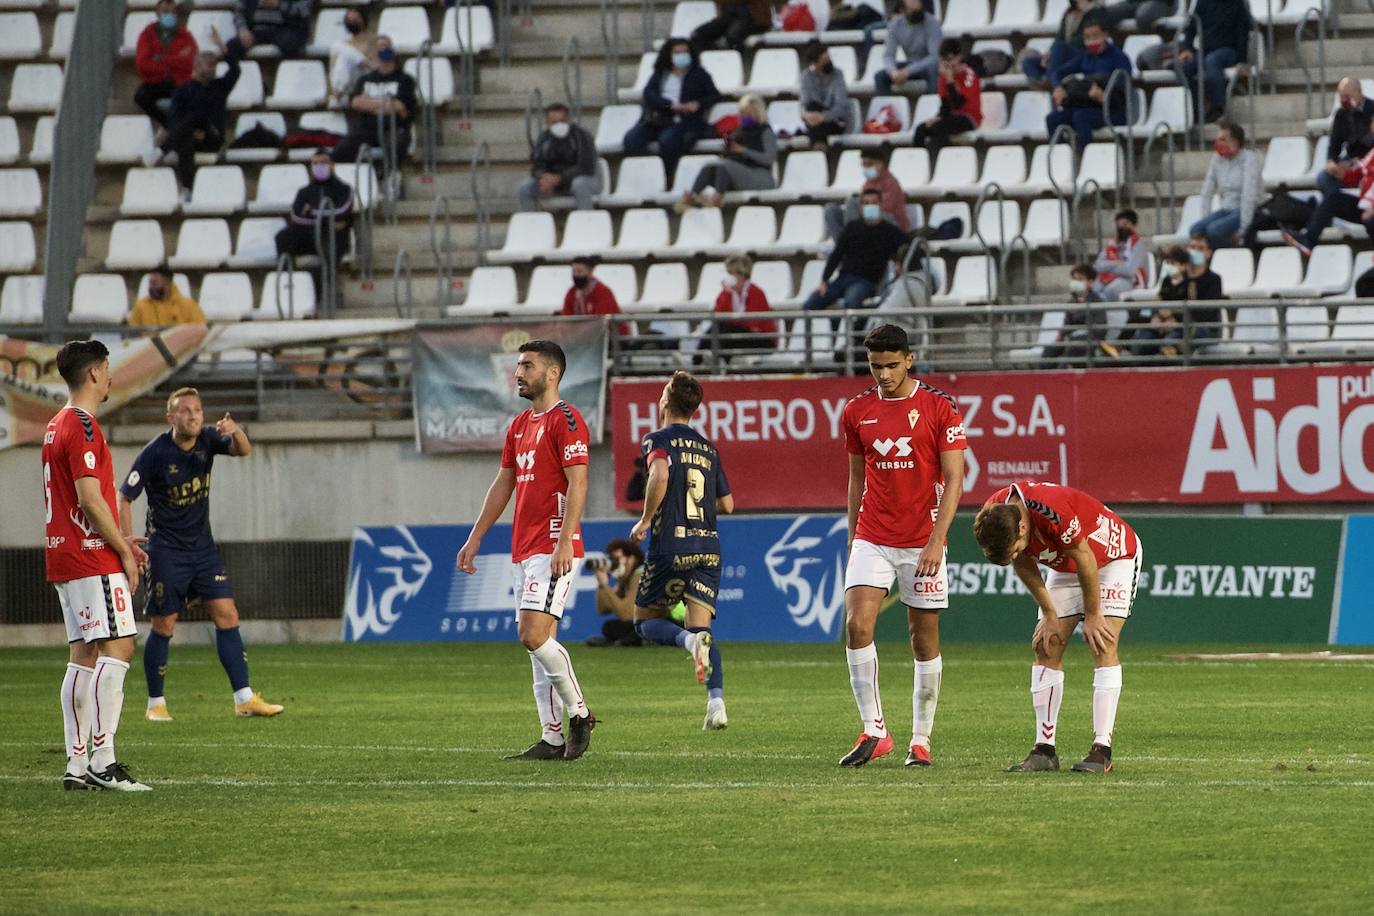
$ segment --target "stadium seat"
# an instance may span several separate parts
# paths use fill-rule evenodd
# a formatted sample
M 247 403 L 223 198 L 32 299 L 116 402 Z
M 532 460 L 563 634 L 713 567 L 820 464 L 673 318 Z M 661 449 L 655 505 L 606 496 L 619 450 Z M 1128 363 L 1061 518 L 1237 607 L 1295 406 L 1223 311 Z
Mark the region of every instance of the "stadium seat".
M 631 264 L 617 264 L 601 264 L 596 268 L 595 275 L 599 281 L 609 287 L 619 304 L 632 303 L 638 301 L 638 283 L 635 267 Z
M 990 31 L 1001 34 L 1024 33 L 1034 29 L 1040 18 L 1040 0 L 997 0 L 990 22 Z
M 1114 142 L 1096 142 L 1089 144 L 1084 148 L 1078 170 L 1077 185 L 1081 190 L 1090 180 L 1095 180 L 1104 191 L 1115 189 L 1120 185 L 1123 177 L 1120 151 Z
M 747 252 L 755 255 L 774 242 L 777 232 L 776 212 L 769 206 L 742 206 L 735 209 L 729 236 L 722 245 L 707 248 L 707 254 L 721 257 L 737 252 Z
M 254 60 L 245 60 L 240 63 L 241 73 L 227 100 L 227 108 L 232 111 L 242 111 L 261 106 L 264 98 L 264 85 L 260 65 Z M 227 64 L 221 62 L 217 69 L 217 74 L 222 75 L 227 71 Z
M 0 222 L 0 274 L 24 274 L 33 270 L 37 260 L 37 251 L 32 224 L 25 222 Z
M 1034 364 L 1044 357 L 1046 347 L 1054 345 L 1058 340 L 1060 332 L 1065 323 L 1066 313 L 1060 309 L 1042 313 L 1034 344 L 1028 347 L 1014 348 L 1008 351 L 1007 356 L 1014 364 Z
M 1306 355 L 1307 344 L 1328 340 L 1330 335 L 1330 318 L 1326 306 L 1318 304 L 1312 305 L 1289 305 L 1283 308 L 1282 315 L 1290 351 L 1296 355 Z
M 1330 339 L 1307 342 L 1303 346 L 1303 354 L 1320 357 L 1366 357 L 1374 353 L 1374 305 L 1362 304 L 1346 304 L 1338 307 L 1331 329 Z
M 979 248 L 975 238 L 972 247 L 962 244 L 973 238 L 973 227 L 970 204 L 965 201 L 942 200 L 932 204 L 928 216 L 928 225 L 933 228 L 951 219 L 961 220 L 962 227 L 960 235 L 954 239 L 928 243 L 934 249 L 953 246 L 967 250 L 975 250 Z
M 336 42 L 350 38 L 344 23 L 347 9 L 336 7 L 320 9 L 316 16 L 311 39 L 304 52 L 311 57 L 327 57 Z
M 786 201 L 825 196 L 829 185 L 828 157 L 824 151 L 798 151 L 789 155 L 786 160 L 781 183 L 776 189 L 756 192 L 757 199 L 764 201 Z
M 45 278 L 41 275 L 29 276 L 11 275 L 6 277 L 0 290 L 0 324 L 34 324 L 41 323 L 43 319 L 43 302 L 45 286 Z
M 1339 295 L 1349 289 L 1353 281 L 1353 255 L 1349 246 L 1341 244 L 1319 245 L 1313 248 L 1302 285 L 1301 295 L 1314 296 Z
M 266 107 L 273 109 L 309 109 L 321 107 L 325 104 L 328 95 L 326 75 L 323 63 L 317 60 L 284 60 L 278 66 L 271 96 L 266 101 Z
M 64 61 L 69 57 L 73 34 L 74 12 L 62 12 L 55 18 L 49 45 L 48 57 L 54 60 Z
M 771 307 L 777 308 L 772 303 L 786 301 L 793 294 L 793 277 L 791 265 L 784 261 L 758 261 L 753 266 L 751 281 L 762 289 Z
M 119 53 L 123 58 L 134 58 L 138 38 L 143 30 L 154 21 L 155 15 L 151 10 L 131 12 L 126 15 L 123 28 L 123 37 Z M 208 34 L 204 40 L 197 39 L 199 45 L 209 47 Z M 188 18 L 188 29 L 191 22 Z
M 73 288 L 69 321 L 78 324 L 121 324 L 127 319 L 129 311 L 128 291 L 123 277 L 116 274 L 84 274 L 77 277 Z
M 660 203 L 671 204 L 681 198 L 684 193 L 690 190 L 697 176 L 704 166 L 715 161 L 718 157 L 712 154 L 694 154 L 680 157 L 672 186 L 667 193 L 660 195 L 658 199 Z
M 780 99 L 769 102 L 767 108 L 767 121 L 784 145 L 787 141 L 787 137 L 803 137 L 806 130 L 801 118 L 799 102 L 795 99 L 791 100 Z
M 490 315 L 499 310 L 510 310 L 519 300 L 514 269 L 509 267 L 476 267 L 468 278 L 466 299 L 461 305 L 450 308 L 449 315 Z
M 1223 294 L 1231 298 L 1240 298 L 1248 295 L 1254 280 L 1254 263 L 1252 251 L 1245 248 L 1224 248 L 1214 252 L 1210 266 L 1211 270 L 1221 277 Z
M 989 198 L 981 204 L 977 213 L 976 226 L 977 230 L 982 236 L 982 241 L 992 248 L 1002 248 L 1021 233 L 1021 216 L 1019 204 L 1011 200 L 997 201 Z M 968 251 L 982 250 L 976 234 Z
M 888 144 L 894 139 L 904 139 L 912 133 L 912 122 L 910 100 L 905 96 L 874 96 L 869 102 L 863 121 L 875 120 L 884 109 L 890 107 L 898 120 L 900 127 L 895 133 L 881 134 L 858 133 L 862 128 L 862 124 L 856 124 L 852 129 L 856 132 L 845 136 L 845 140 L 848 145 L 863 146 L 880 146 Z M 874 52 L 881 51 L 875 47 Z
M 327 131 L 342 136 L 348 133 L 348 123 L 346 115 L 341 111 L 316 111 L 303 113 L 298 121 L 300 130 Z M 316 150 L 312 147 L 287 149 L 287 159 L 294 162 L 307 162 Z
M 314 314 L 316 306 L 316 291 L 312 273 L 297 270 L 285 275 L 272 271 L 265 275 L 258 310 L 252 317 L 263 320 L 308 318 Z
M 229 41 L 235 34 L 232 11 L 224 9 L 197 9 L 186 19 L 186 28 L 196 40 L 199 47 L 203 49 L 215 49 L 211 36 L 211 28 L 217 30 L 222 40 Z M 128 20 L 126 21 L 125 44 L 129 44 Z M 136 45 L 138 34 L 132 36 Z M 146 22 L 152 22 L 151 13 Z M 133 19 L 135 14 L 130 14 L 129 19 Z
M 722 261 L 711 261 L 704 264 L 698 274 L 695 295 L 691 296 L 690 303 L 694 309 L 711 310 L 722 289 L 722 283 L 730 277 Z M 684 298 L 684 304 L 688 301 Z
M 922 194 L 944 195 L 953 193 L 949 188 L 974 186 L 977 182 L 977 153 L 972 147 L 954 147 L 950 146 L 941 150 L 936 160 L 933 173 L 928 184 L 920 189 L 908 188 L 908 193 L 914 195 L 918 191 Z
M 301 163 L 265 165 L 259 173 L 255 196 L 248 206 L 249 213 L 285 213 L 289 210 L 298 191 L 308 183 L 309 177 L 306 167 Z
M 1175 134 L 1186 130 L 1193 124 L 1192 113 L 1193 100 L 1190 93 L 1182 86 L 1164 86 L 1154 90 L 1150 100 L 1147 117 L 1143 126 L 1146 132 L 1152 132 L 1158 124 L 1166 124 Z
M 20 153 L 20 142 L 17 124 L 14 118 L 6 116 L 0 116 L 0 166 L 12 165 L 18 160 Z
M 624 213 L 617 243 L 611 253 L 614 257 L 630 260 L 644 257 L 651 251 L 669 248 L 669 223 L 666 211 L 659 208 L 637 208 L 628 210 Z
M 729 95 L 740 92 L 744 82 L 742 59 L 738 51 L 731 50 L 707 50 L 700 54 L 700 64 L 711 76 L 719 92 Z
M 825 230 L 822 205 L 814 204 L 796 204 L 788 207 L 784 213 L 782 223 L 776 241 L 769 244 L 751 246 L 759 254 L 789 256 L 815 253 L 821 249 L 825 239 Z
M 97 161 L 104 164 L 126 164 L 141 163 L 144 154 L 154 146 L 152 124 L 146 115 L 133 115 L 110 115 L 105 118 L 102 127 Z
M 651 264 L 646 272 L 642 291 L 639 300 L 631 303 L 619 299 L 622 311 L 630 312 L 659 311 L 684 306 L 690 301 L 687 265 L 677 262 Z
M 105 265 L 107 269 L 116 270 L 150 269 L 159 265 L 165 258 L 164 242 L 160 223 L 154 219 L 117 220 L 112 226 Z
M 135 166 L 125 172 L 122 202 L 119 211 L 122 216 L 165 216 L 176 212 L 180 205 L 177 183 L 174 170 L 168 167 L 144 168 Z
M 10 112 L 55 112 L 60 105 L 63 88 L 63 71 L 61 65 L 49 63 L 26 63 L 17 65 L 12 74 L 8 107 Z
M 1303 267 L 1300 253 L 1295 248 L 1281 246 L 1264 248 L 1261 252 L 1249 294 L 1256 297 L 1300 296 L 1304 294 L 1303 283 Z
M 417 54 L 423 43 L 432 40 L 428 11 L 420 6 L 402 6 L 390 5 L 383 8 L 377 23 L 377 34 L 390 37 L 398 54 L 405 56 Z
M 1153 244 L 1158 247 L 1174 244 L 1185 244 L 1188 239 L 1188 228 L 1195 222 L 1202 217 L 1202 202 L 1199 194 L 1186 197 L 1180 210 L 1178 220 L 1173 232 L 1158 232 L 1153 239 Z M 1156 228 L 1165 229 L 1164 225 Z
M 837 70 L 845 76 L 846 86 L 852 88 L 857 82 L 860 76 L 856 50 L 853 46 L 845 45 L 832 45 L 828 47 L 832 62 Z
M 562 243 L 552 256 L 565 260 L 581 255 L 602 255 L 613 247 L 613 228 L 610 212 L 603 210 L 575 210 L 569 212 L 564 222 Z M 665 213 L 664 226 L 664 244 L 667 236 L 667 222 Z
M 32 12 L 0 13 L 0 60 L 29 60 L 39 56 L 42 49 L 41 38 L 37 16 Z
M 599 113 L 596 135 L 596 145 L 599 152 L 606 153 L 620 153 L 623 148 L 623 140 L 625 133 L 639 121 L 642 109 L 639 105 L 628 104 L 606 105 Z
M 668 36 L 686 38 L 698 27 L 715 18 L 717 14 L 715 3 L 710 0 L 682 0 L 675 5 Z
M 799 61 L 797 52 L 790 48 L 768 48 L 756 51 L 751 64 L 749 82 L 743 87 L 743 91 L 768 96 L 784 93 L 796 93 L 799 87 L 800 73 Z
M 641 99 L 643 91 L 652 73 L 657 57 L 657 53 L 650 51 L 641 55 L 634 80 L 629 86 L 621 87 L 618 91 L 618 97 L 621 102 L 633 102 Z
M 942 30 L 950 35 L 979 34 L 985 31 L 990 22 L 991 16 L 988 0 L 955 0 L 944 4 L 944 15 Z
M 236 119 L 233 137 L 236 139 L 259 126 L 276 133 L 279 137 L 285 137 L 287 128 L 284 116 L 279 112 L 253 111 L 239 114 Z M 261 148 L 227 148 L 224 152 L 225 162 L 241 163 L 246 162 L 270 162 L 275 160 L 281 155 L 281 149 L 276 147 L 265 147 Z
M 893 150 L 889 163 L 889 169 L 904 187 L 908 189 L 924 186 L 931 180 L 931 165 L 928 151 L 924 148 L 910 147 L 900 147 Z
M 1312 170 L 1321 163 L 1314 164 L 1309 158 L 1308 138 L 1299 136 L 1288 136 L 1272 138 L 1265 152 L 1262 173 L 1262 178 L 1266 188 L 1275 189 L 1281 186 L 1294 187 L 1309 187 L 1313 185 Z
M 1040 198 L 1031 201 L 1027 213 L 1023 234 L 1031 247 L 1046 247 L 1057 246 L 1069 238 L 1071 231 L 1067 205 L 1058 199 L 1050 198 Z
M 1011 111 L 1005 126 L 998 128 L 980 127 L 977 133 L 990 143 L 1015 143 L 1025 140 L 1045 140 L 1045 117 L 1052 109 L 1049 92 L 1017 92 L 1011 103 Z
M 494 263 L 513 263 L 530 261 L 554 249 L 556 245 L 556 230 L 552 214 L 545 212 L 517 212 L 512 215 L 507 225 L 504 243 L 501 249 L 488 253 L 488 260 Z
M 227 215 L 243 210 L 247 202 L 246 185 L 243 172 L 239 165 L 204 166 L 197 170 L 190 200 L 182 205 L 182 212 L 187 215 Z
M 251 282 L 248 274 L 241 272 L 215 272 L 204 275 L 198 293 L 198 303 L 208 321 L 239 321 L 248 316 L 253 310 L 253 298 Z
M 979 254 L 961 257 L 957 262 L 948 292 L 932 296 L 932 302 L 936 305 L 966 305 L 987 303 L 993 301 L 997 294 L 997 280 L 995 262 L 987 256 Z
M 453 66 L 447 59 L 441 58 L 423 59 L 416 57 L 405 61 L 404 70 L 416 80 L 417 89 L 423 103 L 440 108 L 447 104 L 454 98 L 455 88 Z
M 31 164 L 46 164 L 51 162 L 55 124 L 55 117 L 51 115 L 44 115 L 39 118 L 35 125 L 28 159 Z
M 491 12 L 488 8 L 476 2 L 462 9 L 455 7 L 447 9 L 442 22 L 439 41 L 434 47 L 434 53 L 444 55 L 458 55 L 466 48 L 473 53 L 480 53 L 495 48 L 495 33 Z
M 1073 189 L 1074 155 L 1072 148 L 1067 144 L 1060 143 L 1055 145 L 1039 144 L 1033 151 L 1026 182 L 1022 186 L 1027 191 L 1033 193 L 1044 193 L 1053 191 L 1054 187 L 1051 181 L 1051 167 L 1053 171 L 1053 180 L 1064 194 L 1071 194 Z
M 286 225 L 286 220 L 278 217 L 247 218 L 240 221 L 238 228 L 234 254 L 227 261 L 228 266 L 236 268 L 271 267 L 275 265 L 277 260 L 275 237 Z
M 834 174 L 830 183 L 823 195 L 815 195 L 837 200 L 843 200 L 859 193 L 865 180 L 862 170 L 861 151 L 856 149 L 847 149 L 842 151 L 837 161 Z
M 975 196 L 983 189 L 994 183 L 1000 187 L 1005 195 L 1010 195 L 1017 191 L 1026 179 L 1027 166 L 1024 149 L 1018 145 L 990 146 L 984 156 L 981 178 L 972 184 L 957 186 L 947 186 L 944 190 L 963 195 Z
M 569 269 L 562 265 L 544 265 L 535 268 L 531 273 L 528 289 L 522 308 L 532 313 L 553 315 L 560 313 L 567 293 L 571 286 Z
M 628 157 L 621 161 L 614 194 L 610 195 L 601 195 L 600 199 L 609 203 L 636 204 L 656 199 L 665 192 L 666 180 L 663 160 L 657 156 Z
M 693 208 L 682 214 L 672 249 L 675 256 L 684 256 L 694 254 L 703 254 L 720 246 L 723 241 L 723 218 L 720 208 Z
M 223 266 L 232 254 L 230 231 L 226 221 L 218 218 L 188 219 L 181 223 L 176 252 L 168 259 L 168 264 L 174 269 L 209 269 Z
M 42 205 L 42 195 L 38 172 L 31 168 L 0 169 L 0 217 L 31 217 L 37 215 Z
M 1229 338 L 1209 345 L 1208 352 L 1214 355 L 1239 356 L 1276 355 L 1279 350 L 1279 311 L 1275 306 L 1241 305 L 1234 308 L 1234 317 Z

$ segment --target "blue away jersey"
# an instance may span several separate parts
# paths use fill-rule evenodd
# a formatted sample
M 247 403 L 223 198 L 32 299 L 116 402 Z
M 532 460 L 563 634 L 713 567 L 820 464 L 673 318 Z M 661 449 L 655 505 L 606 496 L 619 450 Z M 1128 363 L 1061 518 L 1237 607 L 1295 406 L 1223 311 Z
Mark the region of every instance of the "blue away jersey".
M 704 436 L 685 424 L 674 424 L 648 435 L 642 444 L 647 466 L 661 457 L 668 462 L 668 483 L 664 499 L 653 520 L 650 556 L 680 556 L 690 554 L 719 555 L 719 537 L 716 525 L 716 499 L 731 492 L 716 448 Z
M 146 489 L 148 497 L 146 533 L 152 547 L 165 547 L 181 550 L 213 549 L 209 510 L 209 500 L 212 465 L 215 456 L 228 454 L 232 440 L 206 425 L 190 450 L 184 451 L 176 445 L 169 430 L 156 437 L 142 450 L 121 487 L 121 493 L 132 502 Z

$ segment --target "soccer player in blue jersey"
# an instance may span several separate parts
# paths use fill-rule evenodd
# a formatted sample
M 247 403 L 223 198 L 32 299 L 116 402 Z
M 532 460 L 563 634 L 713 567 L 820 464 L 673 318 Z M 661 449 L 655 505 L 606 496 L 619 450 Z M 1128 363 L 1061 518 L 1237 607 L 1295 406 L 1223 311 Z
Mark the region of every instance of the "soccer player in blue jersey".
M 205 426 L 202 402 L 195 388 L 180 388 L 168 398 L 166 419 L 171 429 L 147 443 L 119 490 L 120 527 L 128 537 L 133 531 L 132 504 L 146 490 L 148 497 L 147 525 L 149 564 L 146 613 L 152 618 L 152 631 L 145 645 L 143 658 L 149 696 L 146 718 L 151 721 L 170 722 L 163 685 L 176 618 L 190 600 L 202 600 L 214 625 L 217 653 L 232 685 L 236 716 L 277 716 L 285 707 L 265 702 L 250 686 L 248 668 L 231 583 L 210 532 L 209 499 L 212 464 L 216 455 L 245 456 L 251 452 L 250 440 L 228 413 L 211 428 Z
M 649 472 L 642 516 L 630 534 L 637 542 L 653 531 L 636 600 L 636 628 L 642 638 L 660 644 L 681 646 L 692 656 L 698 681 L 707 687 L 708 703 L 703 729 L 720 730 L 727 726 L 720 652 L 711 631 L 720 579 L 721 552 L 716 524 L 716 512 L 732 513 L 734 504 L 717 449 L 706 438 L 688 425 L 704 397 L 701 385 L 691 374 L 678 370 L 665 385 L 659 403 L 661 429 L 647 436 L 642 445 Z M 666 619 L 680 599 L 686 606 L 685 629 Z

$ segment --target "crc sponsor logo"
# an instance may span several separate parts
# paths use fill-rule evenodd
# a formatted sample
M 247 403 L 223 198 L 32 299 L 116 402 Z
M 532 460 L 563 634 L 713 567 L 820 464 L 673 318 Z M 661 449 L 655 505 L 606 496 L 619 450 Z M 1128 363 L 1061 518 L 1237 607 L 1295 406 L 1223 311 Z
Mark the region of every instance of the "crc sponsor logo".
M 1121 587 L 1102 586 L 1100 589 L 1100 600 L 1104 602 L 1123 603 L 1130 601 L 1131 594 L 1129 589 Z
M 419 546 L 405 526 L 380 529 L 356 529 L 351 553 L 350 568 L 344 611 L 345 635 L 353 642 L 367 635 L 386 635 L 400 618 L 405 605 L 421 591 L 433 568 L 432 560 Z
M 895 450 L 895 457 L 906 457 L 912 454 L 911 437 L 902 437 L 895 439 L 888 438 L 874 440 L 872 444 L 873 449 L 885 458 Z
M 918 577 L 913 581 L 912 588 L 913 592 L 917 595 L 943 595 L 945 592 L 944 582 L 938 578 Z
M 1061 542 L 1065 545 L 1071 545 L 1081 530 L 1081 524 L 1078 517 L 1074 516 L 1070 521 L 1065 531 L 1060 537 Z
M 844 605 L 844 577 L 848 540 L 846 519 L 821 516 L 799 516 L 765 554 L 765 564 L 774 587 L 784 594 L 789 614 L 798 628 L 817 626 L 826 634 L 833 634 L 835 625 Z
M 566 462 L 578 457 L 586 457 L 588 454 L 588 447 L 586 443 L 581 441 L 576 441 L 571 443 L 566 444 L 563 449 L 563 461 Z

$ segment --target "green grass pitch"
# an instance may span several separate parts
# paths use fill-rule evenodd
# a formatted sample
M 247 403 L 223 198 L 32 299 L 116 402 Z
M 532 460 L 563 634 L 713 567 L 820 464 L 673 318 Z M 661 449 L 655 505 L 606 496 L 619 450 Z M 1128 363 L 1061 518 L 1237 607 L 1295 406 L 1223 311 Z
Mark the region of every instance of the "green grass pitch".
M 1374 913 L 1374 711 L 1370 663 L 1171 661 L 1170 649 L 1130 644 L 1128 628 L 1114 772 L 1101 778 L 1066 771 L 1090 744 L 1090 660 L 1081 644 L 1071 650 L 1060 741 L 1063 772 L 1005 774 L 1032 744 L 1026 648 L 948 644 L 931 771 L 902 767 L 902 751 L 857 771 L 835 767 L 859 730 L 841 646 L 723 645 L 730 729 L 703 733 L 704 696 L 680 651 L 570 648 L 592 708 L 601 719 L 588 756 L 578 762 L 514 763 L 499 759 L 537 738 L 526 653 L 516 645 L 250 647 L 254 686 L 289 709 L 272 721 L 234 719 L 225 678 L 209 648 L 174 644 L 167 691 L 174 724 L 148 724 L 140 664 L 131 670 L 119 755 L 154 793 L 63 793 L 59 693 L 64 650 L 0 650 L 0 911 L 4 913 L 838 913 L 1275 913 Z M 911 661 L 900 644 L 881 646 L 885 712 L 901 745 L 910 725 Z

